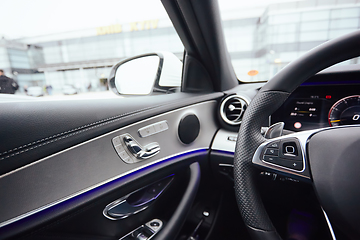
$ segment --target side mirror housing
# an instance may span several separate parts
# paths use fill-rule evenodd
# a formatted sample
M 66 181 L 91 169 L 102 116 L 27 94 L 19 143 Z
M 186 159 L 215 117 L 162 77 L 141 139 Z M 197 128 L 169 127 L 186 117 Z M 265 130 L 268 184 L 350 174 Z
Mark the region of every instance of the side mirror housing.
M 179 58 L 170 52 L 160 52 L 156 53 L 152 53 L 140 55 L 120 61 L 112 67 L 109 78 L 109 86 L 113 92 L 119 95 L 140 95 L 163 94 L 179 91 L 181 85 L 182 63 Z

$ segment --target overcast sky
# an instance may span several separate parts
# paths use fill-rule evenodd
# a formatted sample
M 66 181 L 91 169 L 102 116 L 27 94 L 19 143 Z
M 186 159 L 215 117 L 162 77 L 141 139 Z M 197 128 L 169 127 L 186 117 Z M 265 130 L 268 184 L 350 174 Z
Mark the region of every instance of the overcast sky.
M 91 28 L 119 23 L 155 19 L 159 19 L 167 17 L 167 15 L 160 1 L 161 0 L 100 0 L 96 1 L 92 0 L 7 0 L 1 0 L 0 29 L 0 36 L 4 36 L 9 39 L 34 36 Z M 265 4 L 277 2 L 291 1 L 293 0 L 220 0 L 220 8 L 224 11 L 229 11 L 240 6 L 248 8 L 262 8 Z

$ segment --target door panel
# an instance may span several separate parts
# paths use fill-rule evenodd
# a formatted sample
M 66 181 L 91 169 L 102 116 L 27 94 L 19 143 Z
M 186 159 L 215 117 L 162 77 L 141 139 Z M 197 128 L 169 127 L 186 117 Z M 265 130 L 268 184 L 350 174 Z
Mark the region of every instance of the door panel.
M 214 114 L 217 107 L 217 101 L 211 100 L 188 106 L 154 116 L 150 110 L 148 115 L 153 117 L 134 123 L 138 116 L 131 116 L 125 121 L 128 125 L 61 151 L 6 174 L 0 176 L 0 186 L 4 186 L 0 192 L 0 198 L 3 202 L 0 206 L 0 234 L 10 236 L 29 229 L 70 213 L 93 201 L 99 201 L 108 193 L 125 186 L 133 191 L 160 179 L 165 175 L 175 173 L 162 170 L 170 168 L 175 164 L 183 163 L 187 166 L 194 161 L 198 161 L 206 156 L 213 137 L 217 129 Z M 160 152 L 153 157 L 133 163 L 127 163 L 121 160 L 113 144 L 113 138 L 129 133 L 137 143 L 143 147 L 155 142 L 160 145 Z M 180 121 L 189 114 L 193 114 L 198 117 L 200 124 L 200 132 L 194 141 L 188 144 L 184 144 L 179 140 L 178 131 Z M 141 138 L 138 130 L 155 124 L 166 121 L 169 129 Z M 148 221 L 152 216 L 157 217 L 159 211 L 152 207 L 145 211 Z M 121 227 L 126 222 L 132 227 L 145 223 L 141 217 L 138 221 L 123 220 Z M 122 190 L 116 193 L 118 198 L 132 191 Z M 181 104 L 167 103 L 165 109 L 172 108 Z M 117 198 L 110 198 L 102 204 L 102 208 Z M 120 231 L 115 231 L 115 235 L 119 237 Z M 141 181 L 144 177 L 152 180 Z M 191 132 L 195 129 L 184 129 Z M 125 151 L 131 156 L 130 150 Z M 202 98 L 195 98 L 194 100 L 198 101 Z M 187 105 L 185 100 L 181 105 Z M 180 185 L 184 188 L 184 182 Z M 170 210 L 166 205 L 166 211 Z M 155 211 L 156 214 L 148 214 Z M 131 230 L 129 226 L 126 231 Z M 137 219 L 137 216 L 130 219 Z M 184 171 L 180 175 L 184 175 Z
M 114 221 L 104 217 L 102 212 L 106 205 L 112 201 L 117 199 L 130 191 L 136 189 L 135 186 L 152 183 L 154 178 L 148 175 L 141 178 L 136 182 L 126 184 L 81 207 L 62 216 L 47 224 L 39 230 L 30 232 L 23 237 L 27 239 L 35 239 L 42 238 L 46 239 L 57 238 L 61 238 L 81 239 L 86 237 L 91 239 L 105 236 L 111 239 L 118 239 L 145 223 L 155 218 L 160 219 L 164 222 L 164 227 L 167 226 L 169 221 L 173 215 L 175 210 L 178 206 L 181 199 L 189 182 L 189 166 L 186 164 L 181 164 L 177 163 L 176 169 L 172 167 L 163 169 L 155 174 L 158 178 L 173 172 L 174 179 L 170 186 L 148 209 L 124 219 Z
M 1 102 L 1 111 L 0 126 L 3 126 L 0 132 L 0 173 L 1 175 L 58 152 L 69 148 L 79 144 L 133 123 L 139 121 L 176 109 L 193 104 L 221 97 L 223 93 L 203 94 L 176 93 L 167 95 L 121 98 L 117 99 L 50 101 L 43 101 L 39 100 L 15 102 Z

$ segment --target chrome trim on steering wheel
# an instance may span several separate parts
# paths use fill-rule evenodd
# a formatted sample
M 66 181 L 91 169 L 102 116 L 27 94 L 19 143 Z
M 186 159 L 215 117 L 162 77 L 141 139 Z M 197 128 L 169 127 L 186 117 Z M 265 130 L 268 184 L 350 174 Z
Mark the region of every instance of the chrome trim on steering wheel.
M 292 134 L 271 139 L 268 140 L 261 144 L 256 151 L 253 157 L 252 162 L 256 165 L 282 173 L 288 175 L 295 176 L 303 178 L 310 179 L 309 171 L 307 165 L 306 144 L 309 137 L 313 134 L 319 130 L 312 130 L 310 131 L 306 131 Z M 279 140 L 284 140 L 289 138 L 294 138 L 298 140 L 300 144 L 300 148 L 302 157 L 303 169 L 301 170 L 296 170 L 275 164 L 267 162 L 261 159 L 261 154 L 264 150 L 265 146 L 272 142 Z
M 272 170 L 281 174 L 288 175 L 300 179 L 304 179 L 311 180 L 310 173 L 308 165 L 308 158 L 306 148 L 306 146 L 311 136 L 319 132 L 337 128 L 359 127 L 359 125 L 347 125 L 345 126 L 330 127 L 304 131 L 300 132 L 279 137 L 270 139 L 268 139 L 258 147 L 253 157 L 252 162 L 254 164 Z M 267 162 L 261 159 L 261 154 L 264 150 L 265 146 L 272 142 L 280 140 L 291 139 L 295 138 L 299 141 L 302 154 L 303 169 L 300 171 L 275 164 Z

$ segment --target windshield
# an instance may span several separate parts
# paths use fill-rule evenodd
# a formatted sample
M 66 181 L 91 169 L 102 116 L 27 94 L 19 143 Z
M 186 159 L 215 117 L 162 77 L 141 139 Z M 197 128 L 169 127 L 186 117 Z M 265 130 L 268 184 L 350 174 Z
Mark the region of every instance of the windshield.
M 220 0 L 220 7 L 225 37 L 232 61 L 233 66 L 239 80 L 244 82 L 263 81 L 267 81 L 286 65 L 311 49 L 329 40 L 356 30 L 360 28 L 360 2 L 344 0 L 330 1 L 307 0 L 305 1 L 279 1 L 271 0 L 265 1 L 257 0 L 253 0 L 246 4 L 242 1 Z M 359 58 L 346 61 L 340 64 L 354 64 L 359 63 Z
M 128 58 L 143 54 L 164 51 L 173 53 L 178 59 L 182 60 L 184 48 L 160 0 L 106 0 L 96 3 L 83 0 L 72 1 L 68 0 L 60 1 L 37 0 L 37 1 L 15 0 L 2 3 L 2 17 L 8 21 L 0 21 L 0 92 L 13 94 L 51 99 L 80 98 L 119 98 L 109 90 L 108 78 L 113 65 Z M 244 82 L 267 81 L 286 65 L 312 48 L 328 40 L 352 31 L 359 29 L 360 2 L 346 0 L 328 1 L 310 0 L 304 1 L 258 0 L 246 1 L 220 0 L 219 4 L 222 18 L 225 38 L 235 72 L 239 80 Z M 179 86 L 175 85 L 157 92 L 171 93 L 179 90 Z M 342 64 L 358 64 L 358 58 L 341 63 Z

